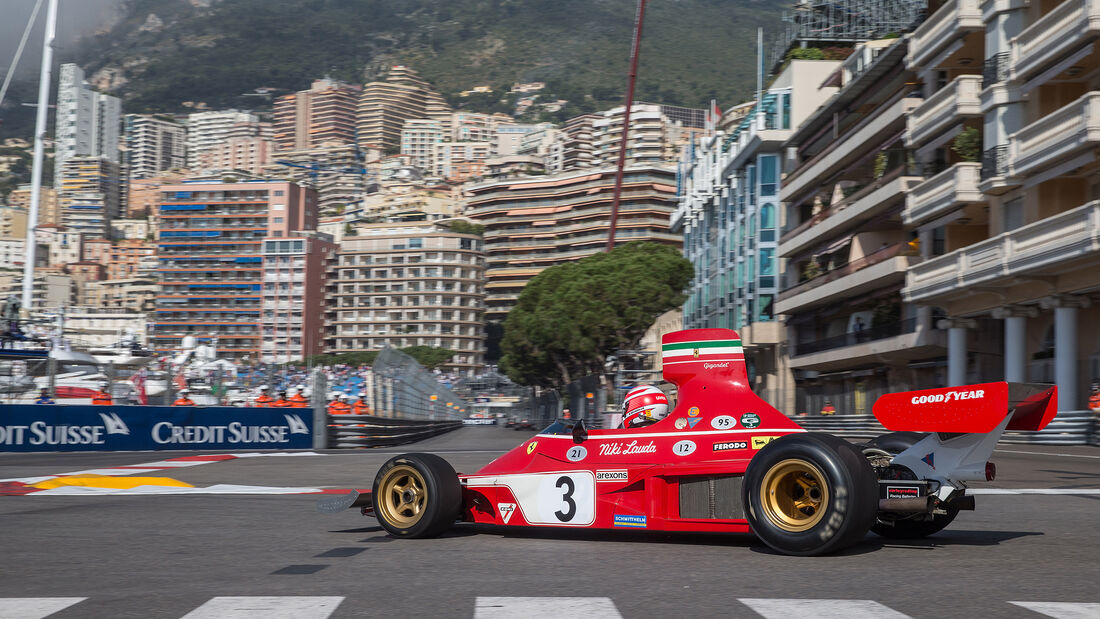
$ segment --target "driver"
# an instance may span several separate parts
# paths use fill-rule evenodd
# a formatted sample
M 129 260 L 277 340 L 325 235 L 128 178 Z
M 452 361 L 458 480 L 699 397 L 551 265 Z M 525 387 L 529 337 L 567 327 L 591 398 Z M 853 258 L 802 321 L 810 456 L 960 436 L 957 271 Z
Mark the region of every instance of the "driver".
M 626 429 L 646 426 L 657 422 L 666 416 L 669 408 L 668 400 L 664 393 L 656 387 L 649 385 L 640 385 L 628 392 L 623 403 L 623 413 L 624 417 L 622 427 Z

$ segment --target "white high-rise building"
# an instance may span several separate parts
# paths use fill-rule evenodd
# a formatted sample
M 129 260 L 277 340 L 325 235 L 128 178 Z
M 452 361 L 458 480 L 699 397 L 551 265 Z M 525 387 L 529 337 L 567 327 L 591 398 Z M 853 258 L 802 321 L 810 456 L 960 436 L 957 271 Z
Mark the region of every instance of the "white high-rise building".
M 216 148 L 230 137 L 244 137 L 260 135 L 262 129 L 258 117 L 252 114 L 235 110 L 193 113 L 188 116 L 187 127 L 187 165 L 193 172 L 201 168 L 200 161 L 201 155 Z M 270 126 L 267 126 L 267 133 L 270 134 Z
M 91 156 L 103 158 L 113 163 L 119 163 L 119 129 L 121 114 L 121 103 L 118 98 L 96 92 L 87 87 L 83 70 L 74 64 L 62 64 L 58 88 L 57 115 L 55 133 L 55 186 L 60 186 L 60 174 L 63 162 L 73 156 Z
M 186 167 L 186 142 L 187 132 L 184 126 L 171 120 L 148 115 L 127 114 L 124 120 L 124 134 L 127 149 L 124 158 L 131 179 L 153 178 L 170 169 Z

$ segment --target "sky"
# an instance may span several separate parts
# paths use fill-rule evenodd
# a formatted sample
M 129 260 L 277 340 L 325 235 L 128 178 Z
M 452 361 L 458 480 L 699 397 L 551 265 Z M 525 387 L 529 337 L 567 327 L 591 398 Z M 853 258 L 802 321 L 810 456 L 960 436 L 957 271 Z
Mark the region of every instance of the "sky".
M 75 42 L 80 36 L 93 33 L 98 29 L 108 26 L 123 0 L 59 0 L 57 32 L 57 45 L 63 49 Z M 33 10 L 36 0 L 0 0 L 0 82 L 7 71 L 12 62 L 24 29 Z M 47 0 L 43 0 L 36 22 L 27 42 L 16 73 L 17 78 L 31 76 L 37 73 L 42 46 L 43 31 L 47 10 Z M 55 61 L 58 56 L 55 49 Z

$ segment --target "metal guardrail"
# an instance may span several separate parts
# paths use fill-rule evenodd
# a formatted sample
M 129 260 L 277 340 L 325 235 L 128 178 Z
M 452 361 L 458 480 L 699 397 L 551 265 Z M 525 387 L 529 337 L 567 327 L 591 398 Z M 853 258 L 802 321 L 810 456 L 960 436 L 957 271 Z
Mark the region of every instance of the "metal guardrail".
M 449 432 L 463 427 L 462 420 L 433 421 L 378 417 L 369 415 L 327 415 L 327 448 L 355 448 L 396 446 L 414 442 Z
M 1076 445 L 1100 445 L 1100 425 L 1097 421 L 1096 415 L 1087 411 L 1067 411 L 1059 412 L 1046 428 L 1040 431 L 1006 431 L 999 442 L 1009 444 Z M 798 417 L 792 418 L 806 430 L 826 432 L 847 439 L 866 439 L 888 432 L 872 415 L 836 415 L 832 416 Z

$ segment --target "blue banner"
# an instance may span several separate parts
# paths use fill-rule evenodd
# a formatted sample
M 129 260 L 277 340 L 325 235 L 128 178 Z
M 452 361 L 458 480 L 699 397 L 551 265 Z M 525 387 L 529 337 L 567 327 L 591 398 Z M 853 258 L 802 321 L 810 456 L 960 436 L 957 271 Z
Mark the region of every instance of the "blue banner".
M 188 450 L 233 449 L 307 449 L 312 447 L 313 408 L 183 407 L 147 406 L 39 405 L 0 405 L 0 452 Z

